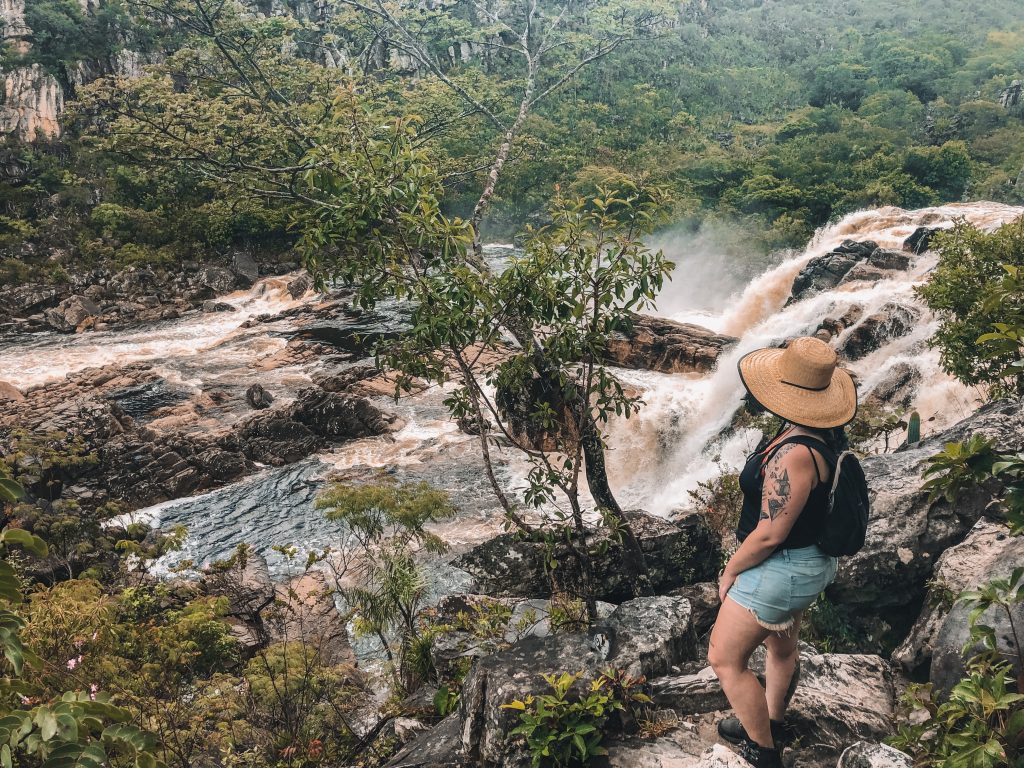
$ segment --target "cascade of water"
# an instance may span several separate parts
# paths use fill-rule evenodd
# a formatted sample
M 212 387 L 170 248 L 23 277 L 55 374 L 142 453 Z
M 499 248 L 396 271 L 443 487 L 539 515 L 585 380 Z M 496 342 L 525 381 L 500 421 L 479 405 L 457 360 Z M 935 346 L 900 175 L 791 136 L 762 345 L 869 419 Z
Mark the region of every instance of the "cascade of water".
M 262 328 L 246 329 L 241 327 L 246 321 L 262 314 L 275 314 L 310 300 L 313 294 L 293 300 L 286 288 L 288 277 L 272 277 L 260 281 L 250 290 L 238 291 L 219 299 L 235 308 L 233 312 L 191 313 L 177 320 L 157 322 L 129 330 L 98 331 L 68 336 L 54 333 L 40 334 L 5 346 L 0 354 L 0 364 L 12 383 L 23 389 L 64 378 L 68 374 L 85 368 L 152 360 L 161 365 L 171 379 L 189 378 L 187 370 L 193 368 L 200 370 L 211 363 L 219 367 L 244 366 L 256 358 L 277 350 L 285 345 L 285 339 L 269 335 Z
M 760 435 L 749 429 L 721 439 L 741 402 L 743 388 L 735 369 L 739 358 L 753 349 L 776 345 L 788 338 L 813 333 L 823 319 L 859 306 L 867 318 L 888 303 L 919 308 L 923 318 L 908 335 L 883 341 L 881 347 L 850 366 L 859 379 L 861 395 L 866 394 L 898 364 L 909 364 L 922 374 L 914 405 L 933 430 L 969 415 L 978 395 L 941 372 L 937 352 L 926 345 L 937 324 L 913 292 L 936 262 L 930 254 L 918 258 L 909 270 L 875 282 L 856 282 L 785 305 L 795 276 L 812 258 L 831 251 L 845 239 L 870 240 L 885 248 L 898 248 L 918 226 L 949 227 L 959 216 L 987 231 L 1024 214 L 1024 209 L 991 203 L 950 204 L 911 212 L 891 207 L 851 214 L 838 223 L 822 229 L 803 253 L 792 256 L 752 281 L 717 313 L 703 320 L 707 327 L 739 337 L 738 343 L 721 357 L 715 370 L 706 376 L 677 376 L 628 371 L 621 374 L 626 381 L 643 391 L 647 406 L 636 418 L 615 424 L 610 437 L 611 456 L 610 469 L 625 501 L 663 515 L 688 503 L 688 491 L 727 468 L 737 468 Z M 694 315 L 669 295 L 670 319 L 691 320 Z

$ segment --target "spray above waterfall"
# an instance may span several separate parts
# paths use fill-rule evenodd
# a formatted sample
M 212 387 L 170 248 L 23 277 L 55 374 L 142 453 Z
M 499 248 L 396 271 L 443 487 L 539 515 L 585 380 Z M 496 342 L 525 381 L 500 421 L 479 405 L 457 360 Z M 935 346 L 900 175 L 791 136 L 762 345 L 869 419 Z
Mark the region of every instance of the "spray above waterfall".
M 741 430 L 723 437 L 742 401 L 743 388 L 735 369 L 740 356 L 756 348 L 776 345 L 796 336 L 813 334 L 825 319 L 851 315 L 862 319 L 845 329 L 833 341 L 841 350 L 857 331 L 858 325 L 898 308 L 910 308 L 917 319 L 907 331 L 887 338 L 883 322 L 877 347 L 848 365 L 858 379 L 862 399 L 901 365 L 918 373 L 914 402 L 927 430 L 936 430 L 970 414 L 979 395 L 940 371 L 938 352 L 927 345 L 937 323 L 914 293 L 935 263 L 935 255 L 927 253 L 915 258 L 908 269 L 873 280 L 858 280 L 788 303 L 795 277 L 814 258 L 831 252 L 845 240 L 872 241 L 882 248 L 898 249 L 918 227 L 948 228 L 959 218 L 988 231 L 1024 214 L 1024 208 L 988 203 L 951 204 L 911 212 L 891 207 L 854 213 L 822 229 L 802 253 L 791 255 L 721 303 L 717 313 L 706 312 L 702 325 L 739 338 L 736 344 L 721 356 L 714 371 L 704 376 L 622 372 L 623 379 L 644 392 L 645 407 L 637 417 L 615 424 L 610 439 L 610 469 L 625 501 L 663 515 L 688 504 L 688 492 L 726 468 L 737 468 L 760 435 L 754 430 Z M 678 297 L 699 293 L 691 271 L 675 278 L 686 286 L 680 290 L 669 282 L 654 313 L 685 322 L 695 321 L 694 313 Z

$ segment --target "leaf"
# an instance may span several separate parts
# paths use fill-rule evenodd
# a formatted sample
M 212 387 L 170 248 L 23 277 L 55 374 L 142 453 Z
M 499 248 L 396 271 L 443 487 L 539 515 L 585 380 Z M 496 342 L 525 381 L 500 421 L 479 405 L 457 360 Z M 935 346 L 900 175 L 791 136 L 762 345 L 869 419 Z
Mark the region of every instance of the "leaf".
M 39 557 L 46 557 L 48 552 L 47 546 L 43 540 L 23 529 L 15 528 L 6 528 L 0 535 L 0 542 L 7 544 L 15 544 L 20 545 L 33 554 Z

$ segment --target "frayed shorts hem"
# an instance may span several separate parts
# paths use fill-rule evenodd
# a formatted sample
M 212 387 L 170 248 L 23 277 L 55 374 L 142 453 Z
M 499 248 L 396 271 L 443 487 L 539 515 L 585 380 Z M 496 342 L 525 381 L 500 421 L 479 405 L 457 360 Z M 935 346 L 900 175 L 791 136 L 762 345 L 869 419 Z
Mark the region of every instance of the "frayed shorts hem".
M 825 554 L 816 545 L 803 548 L 779 550 L 754 567 L 740 573 L 727 596 L 751 613 L 760 626 L 770 631 L 786 631 L 794 625 L 797 615 L 807 608 L 835 578 L 838 562 L 836 558 Z

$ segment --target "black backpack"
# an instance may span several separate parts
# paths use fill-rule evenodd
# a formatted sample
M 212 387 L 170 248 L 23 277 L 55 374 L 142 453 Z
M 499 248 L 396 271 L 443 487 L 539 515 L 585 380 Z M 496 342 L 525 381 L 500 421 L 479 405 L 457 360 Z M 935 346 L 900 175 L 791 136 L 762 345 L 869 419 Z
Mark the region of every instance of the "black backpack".
M 864 546 L 870 513 L 870 504 L 866 479 L 863 469 L 856 455 L 848 449 L 840 454 L 834 465 L 832 482 L 827 508 L 817 543 L 826 554 L 834 556 L 848 556 L 856 553 Z
M 763 467 L 783 444 L 794 443 L 810 447 L 820 452 L 832 468 L 832 477 L 828 503 L 817 542 L 822 551 L 831 556 L 848 556 L 856 553 L 864 546 L 870 513 L 870 504 L 866 479 L 863 469 L 856 455 L 849 449 L 837 456 L 826 444 L 816 439 L 798 435 L 784 440 L 775 446 L 765 458 Z

